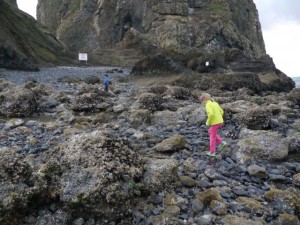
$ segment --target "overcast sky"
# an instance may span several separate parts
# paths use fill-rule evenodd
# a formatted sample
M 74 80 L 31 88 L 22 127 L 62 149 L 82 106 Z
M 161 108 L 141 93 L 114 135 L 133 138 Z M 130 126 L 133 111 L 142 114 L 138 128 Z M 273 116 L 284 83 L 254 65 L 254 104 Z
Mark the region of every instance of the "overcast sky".
M 267 53 L 272 57 L 276 67 L 286 74 L 291 77 L 300 76 L 300 0 L 254 0 L 259 13 L 260 22 L 261 22 L 266 49 Z
M 272 57 L 277 68 L 291 77 L 300 77 L 300 0 L 254 0 L 259 13 L 259 16 L 261 24 L 267 53 Z M 19 8 L 36 18 L 36 10 L 37 0 L 17 0 Z

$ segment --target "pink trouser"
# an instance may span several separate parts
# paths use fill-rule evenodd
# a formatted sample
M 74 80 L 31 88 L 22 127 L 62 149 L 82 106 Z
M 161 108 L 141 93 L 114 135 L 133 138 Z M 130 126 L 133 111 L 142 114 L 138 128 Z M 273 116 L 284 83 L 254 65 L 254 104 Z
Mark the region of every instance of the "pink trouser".
M 216 146 L 218 143 L 218 145 L 222 143 L 223 140 L 219 137 L 217 133 L 219 129 L 223 126 L 223 123 L 219 124 L 218 124 L 211 126 L 208 130 L 208 132 L 210 136 L 210 153 L 214 153 L 216 150 Z

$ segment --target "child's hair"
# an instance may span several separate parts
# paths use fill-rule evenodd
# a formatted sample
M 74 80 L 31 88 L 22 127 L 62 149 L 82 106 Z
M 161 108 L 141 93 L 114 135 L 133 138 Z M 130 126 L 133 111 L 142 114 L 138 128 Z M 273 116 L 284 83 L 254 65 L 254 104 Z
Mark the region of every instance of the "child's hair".
M 206 100 L 211 99 L 211 98 L 210 94 L 206 93 L 202 93 L 199 98 L 199 99 L 201 102 L 205 102 Z

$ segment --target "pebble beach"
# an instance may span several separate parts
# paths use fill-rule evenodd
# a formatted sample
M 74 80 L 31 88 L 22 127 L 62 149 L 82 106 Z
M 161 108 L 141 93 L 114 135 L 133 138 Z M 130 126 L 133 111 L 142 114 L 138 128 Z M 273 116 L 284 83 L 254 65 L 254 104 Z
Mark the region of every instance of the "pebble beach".
M 299 106 L 296 98 L 280 93 L 263 96 L 251 96 L 247 91 L 220 93 L 215 91 L 215 96 L 225 111 L 225 124 L 219 135 L 229 143 L 225 149 L 217 151 L 217 157 L 206 156 L 209 146 L 209 137 L 205 123 L 206 115 L 196 96 L 185 88 L 168 85 L 143 85 L 132 82 L 119 82 L 118 78 L 129 76 L 130 68 L 93 67 L 89 68 L 58 67 L 41 69 L 38 73 L 26 72 L 1 71 L 3 99 L 12 99 L 20 109 L 19 114 L 27 110 L 39 110 L 35 117 L 25 116 L 3 117 L 0 123 L 0 166 L 15 165 L 12 169 L 5 170 L 0 174 L 3 179 L 1 195 L 2 201 L 9 202 L 4 206 L 11 216 L 15 213 L 16 202 L 9 200 L 12 193 L 28 204 L 24 205 L 24 209 L 30 208 L 31 212 L 25 215 L 23 224 L 41 224 L 44 220 L 49 224 L 91 224 L 95 225 L 164 224 L 255 224 L 259 225 L 288 224 L 299 224 L 300 180 L 299 135 L 300 129 Z M 98 90 L 99 83 L 88 84 L 83 81 L 88 77 L 102 77 L 105 72 L 114 80 L 110 94 Z M 31 192 L 42 200 L 35 202 L 40 208 L 32 208 Z M 18 104 L 18 96 L 27 96 L 23 105 Z M 32 98 L 37 106 L 32 108 Z M 49 114 L 53 118 L 44 120 Z M 16 111 L 8 107 L 10 113 Z M 81 209 L 88 208 L 88 212 Z

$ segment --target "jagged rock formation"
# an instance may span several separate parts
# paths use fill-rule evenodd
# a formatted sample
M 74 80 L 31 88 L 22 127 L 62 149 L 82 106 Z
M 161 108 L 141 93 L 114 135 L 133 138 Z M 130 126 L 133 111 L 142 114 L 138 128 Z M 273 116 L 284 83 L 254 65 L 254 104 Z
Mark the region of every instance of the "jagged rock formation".
M 266 54 L 257 12 L 253 2 L 248 0 L 236 1 L 229 0 L 225 1 L 202 1 L 188 0 L 166 1 L 159 0 L 151 1 L 134 0 L 126 1 L 115 0 L 109 1 L 105 0 L 93 1 L 74 1 L 66 0 L 61 3 L 61 1 L 53 1 L 39 0 L 37 17 L 39 21 L 51 28 L 56 34 L 59 39 L 69 44 L 75 50 L 84 49 L 90 51 L 98 51 L 102 49 L 114 47 L 118 43 L 122 41 L 129 31 L 135 30 L 142 34 L 145 34 L 145 38 L 155 45 L 170 52 L 183 53 L 220 52 L 232 48 L 238 48 L 248 57 L 257 59 Z
M 27 14 L 20 11 L 17 7 L 16 1 L 8 1 L 0 0 L 0 31 L 1 29 L 0 38 L 0 67 L 12 69 L 36 70 L 38 65 L 49 63 L 54 64 L 70 62 L 70 53 L 66 54 L 66 48 L 44 27 L 38 24 L 36 20 Z
M 139 0 L 121 1 L 117 0 L 109 1 L 104 0 L 96 1 L 64 1 L 62 5 L 60 0 L 52 2 L 40 0 L 38 6 L 38 11 L 37 16 L 39 21 L 50 27 L 60 40 L 68 44 L 73 50 L 100 51 L 104 49 L 115 47 L 118 43 L 123 42 L 128 45 L 128 35 L 136 36 L 143 33 L 143 38 L 159 48 L 163 49 L 169 53 L 178 54 L 182 57 L 182 53 L 189 58 L 204 56 L 210 58 L 217 57 L 213 54 L 219 54 L 228 49 L 235 48 L 240 49 L 245 56 L 253 59 L 257 59 L 266 54 L 257 12 L 253 1 L 193 1 L 189 0 L 169 1 L 143 1 Z
M 62 4 L 59 0 L 53 1 L 39 0 L 38 5 L 37 17 L 40 22 L 48 26 L 57 37 L 61 41 L 68 45 L 72 50 L 77 52 L 84 51 L 98 56 L 98 61 L 104 64 L 132 65 L 138 62 L 133 69 L 134 74 L 163 72 L 168 71 L 172 73 L 182 73 L 182 66 L 197 72 L 204 73 L 252 72 L 250 79 L 258 79 L 262 82 L 261 86 L 268 86 L 264 89 L 281 91 L 281 87 L 285 86 L 285 90 L 291 90 L 295 84 L 276 68 L 272 60 L 266 53 L 257 10 L 253 1 L 245 0 L 236 1 L 232 0 L 178 0 L 174 1 L 154 0 L 149 1 L 143 0 L 102 0 L 94 1 L 90 0 L 80 1 L 64 0 Z M 261 74 L 267 74 L 272 77 L 265 83 L 266 79 L 260 79 Z

